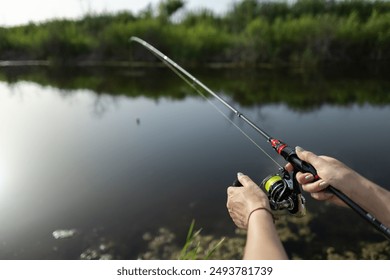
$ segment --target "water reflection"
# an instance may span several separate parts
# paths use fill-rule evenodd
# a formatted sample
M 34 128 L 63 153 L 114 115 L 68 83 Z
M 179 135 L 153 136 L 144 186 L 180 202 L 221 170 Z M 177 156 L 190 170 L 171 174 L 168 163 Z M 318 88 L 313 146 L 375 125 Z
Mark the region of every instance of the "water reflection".
M 29 258 L 33 259 L 94 258 L 98 252 L 119 258 L 136 258 L 148 245 L 141 239 L 145 232 L 165 227 L 180 235 L 185 235 L 187 227 L 193 218 L 208 233 L 216 235 L 234 235 L 234 227 L 225 210 L 225 188 L 232 180 L 237 171 L 246 172 L 259 182 L 277 168 L 241 135 L 206 102 L 170 73 L 160 70 L 144 70 L 144 76 L 134 76 L 123 69 L 110 70 L 98 69 L 67 71 L 60 73 L 45 68 L 41 71 L 9 70 L 0 73 L 0 146 L 0 176 L 4 172 L 0 193 L 0 258 L 9 259 Z M 248 76 L 222 71 L 221 76 L 213 77 L 208 73 L 199 73 L 201 80 L 222 94 L 251 119 L 271 134 L 293 145 L 299 145 L 319 153 L 333 155 L 385 187 L 388 180 L 383 168 L 388 165 L 389 146 L 383 144 L 379 149 L 373 148 L 373 139 L 381 139 L 382 144 L 390 141 L 389 125 L 390 109 L 389 81 L 379 79 L 357 80 L 297 80 L 295 76 L 273 76 L 265 79 L 264 73 Z M 308 251 L 305 243 L 289 245 L 295 256 L 308 257 L 321 257 L 322 248 L 340 245 L 350 249 L 361 239 L 375 242 L 380 238 L 351 211 L 337 209 L 312 201 L 308 197 L 308 210 L 318 215 L 304 226 L 311 228 L 311 242 L 318 247 Z M 55 240 L 51 233 L 64 229 L 72 229 L 78 233 L 74 238 Z M 259 144 L 267 150 L 278 162 L 283 163 L 266 144 L 259 140 Z M 238 125 L 254 138 L 259 137 L 238 120 Z M 343 229 L 344 236 L 340 236 L 340 224 L 354 225 Z M 107 244 L 101 251 L 100 244 Z

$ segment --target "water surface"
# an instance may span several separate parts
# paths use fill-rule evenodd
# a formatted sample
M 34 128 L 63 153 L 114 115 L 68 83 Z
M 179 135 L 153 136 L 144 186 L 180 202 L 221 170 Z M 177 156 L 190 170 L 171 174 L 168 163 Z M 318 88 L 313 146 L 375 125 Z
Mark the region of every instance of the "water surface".
M 142 238 L 143 233 L 165 227 L 180 235 L 184 235 L 192 219 L 208 234 L 234 236 L 234 227 L 225 209 L 227 187 L 233 180 L 238 171 L 248 174 L 258 182 L 271 173 L 276 172 L 278 168 L 202 98 L 166 69 L 94 69 L 3 68 L 0 75 L 0 224 L 0 259 L 77 259 L 87 249 L 105 240 L 118 244 L 114 258 L 136 258 L 146 245 Z M 390 143 L 390 82 L 376 75 L 335 75 L 329 74 L 303 75 L 299 73 L 260 71 L 254 73 L 231 70 L 212 70 L 202 71 L 194 69 L 197 76 L 270 134 L 287 142 L 292 146 L 298 145 L 317 153 L 334 156 L 384 187 L 389 187 L 385 169 L 389 166 Z M 312 200 L 306 195 L 308 211 L 316 216 L 309 226 L 315 237 L 311 245 L 304 243 L 288 247 L 290 253 L 306 258 L 315 258 L 324 248 L 342 245 L 345 250 L 352 250 L 358 241 L 378 242 L 384 240 L 350 210 L 337 208 Z M 234 120 L 281 164 L 285 164 L 264 141 L 240 120 Z M 60 229 L 74 229 L 77 233 L 74 238 L 56 240 L 52 233 Z M 235 119 L 232 114 L 221 107 L 230 118 Z

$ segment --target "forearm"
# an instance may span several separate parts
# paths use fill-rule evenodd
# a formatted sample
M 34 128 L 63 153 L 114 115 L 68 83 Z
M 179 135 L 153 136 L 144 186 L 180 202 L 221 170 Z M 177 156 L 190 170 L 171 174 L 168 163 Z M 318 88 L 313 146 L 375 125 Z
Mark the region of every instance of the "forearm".
M 258 210 L 253 212 L 249 220 L 247 235 L 247 240 L 243 259 L 264 259 L 268 260 L 273 259 L 287 259 L 287 255 L 279 238 L 274 225 L 271 215 L 267 211 L 263 210 Z
M 357 179 L 351 187 L 352 190 L 350 194 L 350 198 L 371 214 L 374 216 L 388 227 L 390 227 L 390 192 L 358 174 Z

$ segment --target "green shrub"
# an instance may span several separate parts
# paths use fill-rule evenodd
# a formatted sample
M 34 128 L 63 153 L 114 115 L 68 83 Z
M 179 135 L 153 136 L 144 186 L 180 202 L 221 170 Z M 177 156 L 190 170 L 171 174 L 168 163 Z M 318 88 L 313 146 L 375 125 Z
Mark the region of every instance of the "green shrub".
M 390 59 L 390 1 L 349 0 L 329 2 L 324 0 L 299 0 L 293 3 L 283 2 L 265 2 L 257 0 L 243 0 L 235 3 L 225 15 L 217 15 L 208 10 L 192 11 L 182 14 L 181 20 L 173 20 L 170 16 L 185 3 L 180 0 L 163 1 L 158 12 L 149 6 L 137 15 L 128 12 L 97 14 L 89 14 L 78 20 L 55 20 L 39 24 L 32 23 L 22 26 L 6 28 L 0 28 L 0 59 L 45 59 L 61 63 L 74 62 L 80 60 L 128 60 L 130 55 L 137 61 L 154 62 L 158 60 L 144 51 L 129 45 L 128 40 L 130 36 L 137 36 L 147 41 L 162 51 L 172 55 L 179 62 L 195 64 L 199 63 L 220 62 L 249 64 L 274 63 L 315 64 L 328 61 L 384 60 Z

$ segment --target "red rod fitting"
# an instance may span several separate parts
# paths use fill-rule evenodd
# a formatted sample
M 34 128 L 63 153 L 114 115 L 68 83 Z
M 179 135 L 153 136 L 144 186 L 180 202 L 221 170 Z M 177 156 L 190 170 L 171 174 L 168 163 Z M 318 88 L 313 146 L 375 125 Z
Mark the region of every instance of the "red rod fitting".
M 278 155 L 279 153 L 280 155 L 283 150 L 287 145 L 284 143 L 276 139 L 272 139 L 270 140 L 272 147 L 277 151 Z

